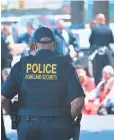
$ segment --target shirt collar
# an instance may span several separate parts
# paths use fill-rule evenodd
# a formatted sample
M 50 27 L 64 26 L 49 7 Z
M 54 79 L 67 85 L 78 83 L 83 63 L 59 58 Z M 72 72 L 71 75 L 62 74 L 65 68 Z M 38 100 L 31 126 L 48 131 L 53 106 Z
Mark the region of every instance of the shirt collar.
M 42 50 L 38 50 L 38 52 L 34 55 L 37 56 L 47 56 L 54 55 L 54 52 L 50 51 L 52 50 L 44 49 L 40 49 Z

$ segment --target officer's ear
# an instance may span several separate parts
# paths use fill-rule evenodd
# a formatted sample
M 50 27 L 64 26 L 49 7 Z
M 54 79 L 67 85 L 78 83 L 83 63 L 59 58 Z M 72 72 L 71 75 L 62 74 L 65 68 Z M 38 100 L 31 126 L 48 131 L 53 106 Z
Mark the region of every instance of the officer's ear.
M 35 51 L 37 48 L 37 44 L 36 43 L 32 43 L 34 44 Z
M 35 50 L 34 45 L 34 44 L 31 40 L 30 45 L 30 51 L 34 51 Z

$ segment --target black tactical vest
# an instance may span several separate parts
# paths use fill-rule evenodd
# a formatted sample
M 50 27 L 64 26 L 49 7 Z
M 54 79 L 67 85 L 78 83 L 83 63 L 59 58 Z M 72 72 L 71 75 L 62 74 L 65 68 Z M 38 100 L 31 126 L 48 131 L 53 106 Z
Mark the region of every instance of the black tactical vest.
M 70 115 L 70 103 L 67 90 L 65 79 L 65 72 L 63 69 L 64 66 L 63 65 L 60 59 L 60 58 L 49 55 L 49 57 L 33 56 L 25 57 L 23 61 L 22 60 L 23 66 L 23 76 L 22 83 L 20 87 L 19 100 L 20 107 L 19 112 L 18 112 L 20 116 L 26 116 L 24 115 L 35 116 L 59 116 L 66 117 Z

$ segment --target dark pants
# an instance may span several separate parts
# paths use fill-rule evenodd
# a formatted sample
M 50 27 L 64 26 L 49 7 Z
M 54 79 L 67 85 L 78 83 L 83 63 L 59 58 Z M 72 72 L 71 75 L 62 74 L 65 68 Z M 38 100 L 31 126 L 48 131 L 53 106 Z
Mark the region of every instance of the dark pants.
M 102 55 L 96 54 L 96 55 L 93 61 L 93 74 L 95 78 L 95 82 L 96 86 L 98 85 L 101 80 L 102 76 L 102 70 L 105 66 L 110 64 L 109 57 L 107 54 Z
M 106 108 L 109 114 L 114 113 L 114 111 L 112 111 L 112 108 L 114 110 L 114 102 L 110 101 L 108 102 L 107 103 Z
M 58 120 L 33 120 L 31 121 L 21 120 L 18 127 L 18 140 L 69 140 L 70 134 L 69 122 L 63 118 L 64 119 Z
M 104 107 L 104 106 L 101 106 L 99 107 L 99 111 L 98 112 L 100 115 L 106 115 L 106 114 L 114 114 L 114 102 L 113 102 L 111 100 L 107 102 L 106 106 Z M 106 112 L 106 113 L 105 112 Z M 105 113 L 105 114 L 104 113 Z

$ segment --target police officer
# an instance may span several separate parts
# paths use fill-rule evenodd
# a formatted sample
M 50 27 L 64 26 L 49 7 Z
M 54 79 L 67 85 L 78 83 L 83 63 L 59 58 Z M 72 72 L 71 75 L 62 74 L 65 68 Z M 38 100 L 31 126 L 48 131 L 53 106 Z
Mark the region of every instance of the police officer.
M 105 15 L 103 14 L 98 14 L 96 18 L 97 25 L 96 27 L 92 29 L 92 32 L 89 40 L 92 52 L 94 52 L 97 50 L 100 50 L 96 52 L 99 52 L 95 54 L 92 62 L 93 64 L 93 74 L 95 78 L 95 81 L 96 85 L 100 82 L 101 78 L 102 72 L 101 72 L 103 67 L 107 65 L 113 65 L 114 57 L 112 53 L 112 49 L 111 51 L 109 44 L 110 46 L 110 43 L 114 43 L 114 39 L 113 34 L 110 28 L 105 24 L 106 20 Z M 101 54 L 100 52 L 105 52 Z M 91 53 L 93 54 L 95 53 Z
M 35 49 L 36 54 L 33 56 L 31 55 L 22 59 L 17 63 L 13 67 L 7 79 L 2 87 L 2 98 L 1 96 L 2 105 L 9 113 L 11 112 L 10 101 L 18 92 L 19 99 L 19 103 L 18 112 L 19 119 L 17 131 L 18 131 L 18 140 L 69 140 L 71 136 L 71 130 L 72 120 L 76 118 L 80 113 L 83 107 L 84 101 L 84 95 L 83 90 L 75 73 L 75 69 L 70 64 L 65 61 L 60 57 L 54 55 L 53 50 L 54 52 L 55 39 L 53 34 L 50 28 L 42 27 L 37 29 L 34 33 L 33 38 L 33 42 Z M 71 103 L 72 100 L 72 105 Z
M 110 28 L 105 24 L 106 20 L 105 15 L 103 14 L 98 14 L 96 17 L 96 21 L 97 25 L 96 27 L 92 29 L 92 32 L 89 40 L 91 48 L 95 46 L 94 45 L 98 47 L 102 46 L 106 46 L 108 47 L 110 43 L 114 43 L 114 39 L 113 34 Z
M 79 47 L 78 36 L 71 33 L 69 29 L 66 29 L 66 24 L 64 20 L 59 19 L 57 22 L 57 28 L 53 31 L 55 36 L 56 41 L 55 50 L 54 48 L 54 53 L 61 56 L 64 56 L 64 59 L 67 59 L 65 60 L 71 62 L 72 60 L 70 54 L 70 48 L 72 47 L 74 51 L 79 51 Z

